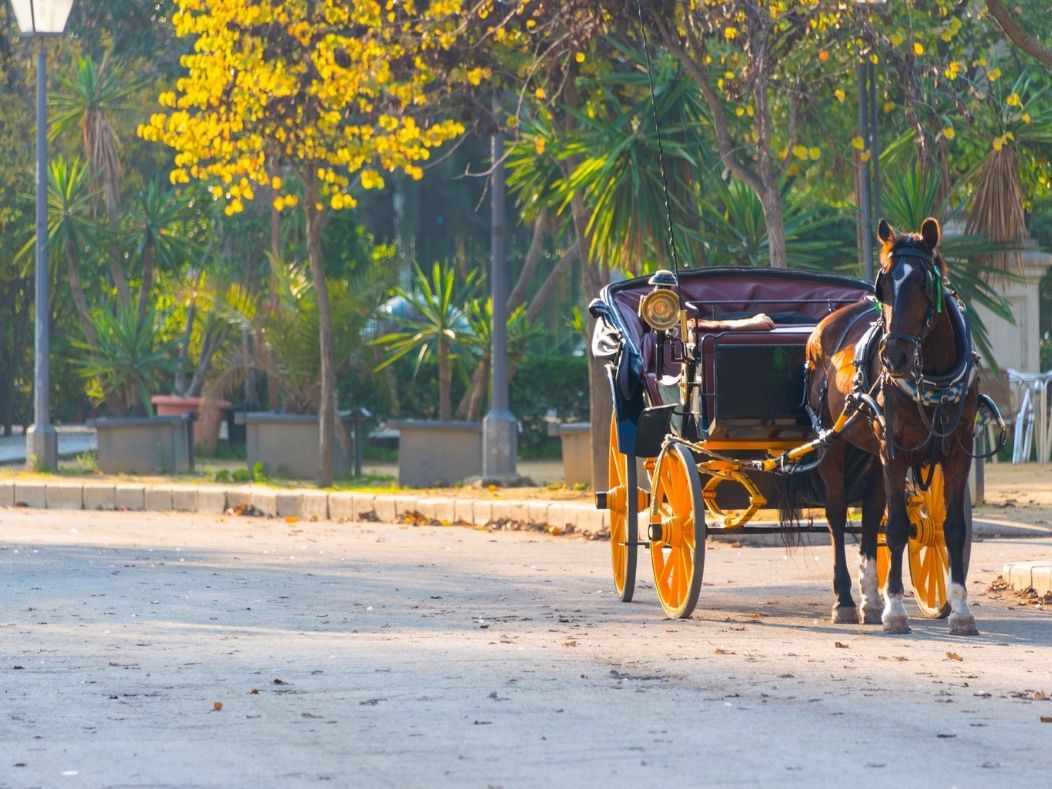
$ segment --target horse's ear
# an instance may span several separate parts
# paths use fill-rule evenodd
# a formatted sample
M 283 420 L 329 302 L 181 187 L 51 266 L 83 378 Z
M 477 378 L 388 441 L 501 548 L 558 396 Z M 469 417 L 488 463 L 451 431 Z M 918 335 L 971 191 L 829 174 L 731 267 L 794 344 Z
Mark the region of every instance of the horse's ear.
M 929 217 L 922 223 L 921 232 L 922 237 L 929 248 L 933 250 L 938 246 L 941 236 L 941 230 L 939 222 L 934 217 Z
M 880 218 L 878 225 L 878 237 L 882 242 L 887 243 L 891 241 L 895 235 L 895 231 L 885 218 Z

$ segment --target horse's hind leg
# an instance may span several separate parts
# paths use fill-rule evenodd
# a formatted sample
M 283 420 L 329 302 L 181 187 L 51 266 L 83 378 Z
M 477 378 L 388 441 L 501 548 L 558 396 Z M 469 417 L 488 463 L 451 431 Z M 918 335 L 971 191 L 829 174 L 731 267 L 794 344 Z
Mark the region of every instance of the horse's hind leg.
M 844 481 L 844 445 L 840 443 L 831 447 L 819 468 L 826 490 L 826 503 L 825 512 L 832 543 L 834 563 L 834 602 L 832 610 L 832 622 L 837 623 L 858 623 L 858 612 L 851 594 L 851 580 L 846 559 L 844 535 L 847 511 L 847 505 Z
M 861 620 L 863 624 L 880 624 L 882 609 L 879 595 L 876 554 L 878 529 L 885 507 L 885 494 L 880 466 L 875 463 L 873 469 L 869 472 L 865 497 L 863 501 L 859 580 L 861 604 Z
M 946 517 L 944 525 L 944 535 L 950 562 L 949 599 L 951 610 L 948 623 L 951 635 L 979 635 L 975 619 L 968 605 L 964 561 L 965 526 L 963 509 L 966 492 L 964 481 L 967 477 L 969 459 L 957 457 L 952 462 L 944 461 L 944 472 L 946 504 Z

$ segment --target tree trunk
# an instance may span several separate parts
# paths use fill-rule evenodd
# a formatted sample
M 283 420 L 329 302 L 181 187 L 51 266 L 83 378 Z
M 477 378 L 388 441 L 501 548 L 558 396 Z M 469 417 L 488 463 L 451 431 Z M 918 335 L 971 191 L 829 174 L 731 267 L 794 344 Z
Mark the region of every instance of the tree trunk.
M 479 419 L 487 391 L 490 374 L 489 355 L 488 352 L 480 358 L 472 375 L 470 386 L 461 401 L 456 412 L 456 418 L 460 420 L 473 421 Z M 511 369 L 509 365 L 509 381 L 511 377 Z
M 319 325 L 320 367 L 321 387 L 319 409 L 319 447 L 320 459 L 319 486 L 328 487 L 333 481 L 332 443 L 335 427 L 335 382 L 331 311 L 321 246 L 321 239 L 324 214 L 314 206 L 320 199 L 315 172 L 311 171 L 304 180 L 306 188 L 304 207 L 306 216 L 307 250 L 317 304 Z
M 767 183 L 761 199 L 768 234 L 769 254 L 769 260 L 772 268 L 787 268 L 787 255 L 784 231 L 783 209 L 781 197 L 777 184 Z
M 589 419 L 591 426 L 591 477 L 594 490 L 605 490 L 608 486 L 608 429 L 612 407 L 611 397 L 604 361 L 596 358 L 589 353 L 588 377 L 589 381 Z M 589 244 L 586 230 L 587 224 L 583 199 L 575 195 L 571 200 L 571 212 L 577 238 L 577 244 L 582 264 L 582 282 L 587 298 L 596 296 L 604 283 L 604 277 L 598 266 L 589 263 Z M 587 345 L 594 333 L 596 321 L 589 313 L 587 319 Z
M 437 353 L 439 396 L 439 420 L 450 420 L 452 411 L 451 404 L 452 372 L 452 362 L 448 340 L 444 336 L 439 338 Z
M 145 242 L 143 253 L 143 271 L 137 308 L 140 324 L 145 320 L 147 306 L 151 298 L 150 291 L 152 290 L 152 286 L 154 275 L 154 263 L 155 257 L 153 244 L 150 239 Z
M 67 239 L 64 250 L 67 266 L 67 276 L 74 303 L 85 339 L 94 354 L 98 347 L 98 338 L 93 324 L 91 320 L 90 311 L 77 265 L 71 239 Z

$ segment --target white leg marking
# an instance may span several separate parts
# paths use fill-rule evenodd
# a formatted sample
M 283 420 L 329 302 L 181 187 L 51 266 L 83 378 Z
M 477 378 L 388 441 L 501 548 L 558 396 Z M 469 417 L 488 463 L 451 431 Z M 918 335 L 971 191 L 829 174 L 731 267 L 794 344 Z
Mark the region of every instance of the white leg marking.
M 867 624 L 878 624 L 881 620 L 881 609 L 877 579 L 876 558 L 870 559 L 861 553 L 860 560 L 859 582 L 861 599 L 862 623 Z
M 951 582 L 949 589 L 949 600 L 951 608 L 949 619 L 950 634 L 961 635 L 977 635 L 978 633 L 974 617 L 968 605 L 966 588 L 960 584 Z
M 898 594 L 886 596 L 885 605 L 882 617 L 885 632 L 892 633 L 910 633 L 910 628 L 902 594 Z

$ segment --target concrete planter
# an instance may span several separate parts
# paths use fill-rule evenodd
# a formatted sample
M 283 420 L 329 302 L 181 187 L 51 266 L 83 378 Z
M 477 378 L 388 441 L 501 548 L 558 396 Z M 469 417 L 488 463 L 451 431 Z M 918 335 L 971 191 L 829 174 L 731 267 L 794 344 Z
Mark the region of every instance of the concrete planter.
M 399 431 L 399 485 L 414 487 L 430 487 L 451 485 L 482 474 L 482 422 L 411 420 L 405 420 L 392 423 Z
M 192 415 L 185 415 L 147 418 L 130 418 L 100 419 L 96 421 L 98 460 L 99 469 L 104 473 L 135 473 L 139 474 L 180 473 L 192 471 L 194 467 L 194 456 L 192 436 Z
M 569 485 L 591 485 L 591 436 L 590 423 L 566 423 L 555 425 L 552 431 L 560 437 L 562 453 L 564 484 Z
M 246 457 L 249 470 L 258 462 L 262 462 L 267 474 L 298 479 L 316 479 L 320 472 L 319 443 L 319 428 L 317 415 L 290 414 L 275 412 L 251 412 L 244 415 L 246 438 Z M 333 474 L 340 477 L 353 469 L 353 444 L 345 451 L 334 436 L 331 447 Z M 340 412 L 340 417 L 348 431 L 348 436 L 353 436 L 350 412 Z
M 172 416 L 196 412 L 197 417 L 193 427 L 194 443 L 213 450 L 218 442 L 220 426 L 224 418 L 224 414 L 232 409 L 230 401 L 174 395 L 153 395 L 150 400 L 158 416 Z

